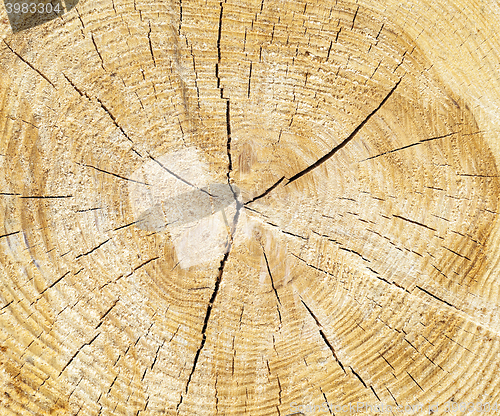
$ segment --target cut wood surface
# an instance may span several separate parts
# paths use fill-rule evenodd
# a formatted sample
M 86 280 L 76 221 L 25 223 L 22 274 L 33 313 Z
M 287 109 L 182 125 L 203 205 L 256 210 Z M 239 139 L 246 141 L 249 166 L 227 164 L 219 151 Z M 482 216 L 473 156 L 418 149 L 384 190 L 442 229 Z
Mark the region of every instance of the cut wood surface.
M 83 0 L 69 3 L 60 16 L 12 16 L 0 9 L 0 415 L 232 415 L 347 414 L 345 405 L 391 407 L 394 415 L 406 406 L 416 406 L 416 414 L 464 413 L 463 403 L 491 403 L 487 414 L 500 413 L 500 341 L 499 132 L 500 114 L 499 5 L 490 1 L 393 1 L 177 0 L 173 1 Z M 360 408 L 359 414 L 381 414 L 376 408 Z

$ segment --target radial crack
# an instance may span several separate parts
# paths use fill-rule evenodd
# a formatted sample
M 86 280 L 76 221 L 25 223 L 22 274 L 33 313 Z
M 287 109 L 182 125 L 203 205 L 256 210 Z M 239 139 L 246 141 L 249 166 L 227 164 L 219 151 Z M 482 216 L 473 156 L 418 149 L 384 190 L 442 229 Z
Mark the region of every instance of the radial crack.
M 181 394 L 180 400 L 176 408 L 178 414 L 180 405 L 183 403 L 184 396 L 188 394 L 189 386 L 193 375 L 196 369 L 200 355 L 206 343 L 207 337 L 206 333 L 208 326 L 214 303 L 215 303 L 220 287 L 224 270 L 230 255 L 233 244 L 233 238 L 237 225 L 241 209 L 241 204 L 240 206 L 237 200 L 237 209 L 233 221 L 233 225 L 229 236 L 227 250 L 222 260 L 219 268 L 219 272 L 216 279 L 214 289 L 208 304 L 201 333 L 202 337 L 201 341 L 194 358 L 192 368 L 187 381 L 184 393 Z
M 284 176 L 281 178 L 270 187 L 262 193 L 251 200 L 243 204 L 246 205 L 247 205 L 252 203 L 259 199 L 260 199 L 266 196 L 267 195 L 278 186 L 279 186 L 279 184 L 283 182 L 286 178 Z
M 93 35 L 93 33 L 91 33 L 91 39 L 97 54 L 99 57 L 101 62 L 101 66 L 104 71 L 106 71 L 106 68 L 105 70 L 103 59 L 99 51 Z
M 76 256 L 76 259 L 78 259 L 84 256 L 86 256 L 92 253 L 96 250 L 98 249 L 106 243 L 112 239 L 110 238 L 106 240 L 98 245 L 88 252 L 80 254 L 81 255 Z
M 457 307 L 450 303 L 442 299 L 435 295 L 423 288 L 417 285 L 415 287 L 417 288 L 428 295 L 437 300 L 455 309 L 460 310 Z
M 11 47 L 4 39 L 3 41 L 11 52 L 13 53 L 22 61 L 32 69 L 36 72 L 49 83 L 52 87 L 56 88 L 54 84 L 39 70 L 26 60 L 12 48 Z
M 362 162 L 373 159 L 392 153 L 402 150 L 404 150 L 411 147 L 419 145 L 423 143 L 448 137 L 453 135 L 458 134 L 458 132 L 454 132 L 448 134 L 421 140 L 417 142 L 395 149 L 373 156 L 370 157 L 361 161 Z
M 185 389 L 184 394 L 182 394 L 179 402 L 177 405 L 177 413 L 179 408 L 183 401 L 184 395 L 187 395 L 190 383 L 193 375 L 196 369 L 199 357 L 205 345 L 207 337 L 206 332 L 213 307 L 215 301 L 219 290 L 222 277 L 226 263 L 230 253 L 229 249 L 224 256 L 222 260 L 220 265 L 218 274 L 215 282 L 215 286 L 208 304 L 201 333 L 202 337 L 200 345 L 197 350 L 194 359 L 191 371 L 188 378 Z
M 148 37 L 149 47 L 152 59 L 155 67 L 156 67 L 156 62 L 153 50 L 151 39 L 151 23 L 149 20 L 149 26 Z M 182 7 L 181 5 L 181 9 L 182 11 Z
M 422 227 L 426 228 L 435 232 L 437 232 L 437 230 L 424 224 L 407 218 L 397 215 L 393 214 L 393 217 L 398 218 L 400 219 Z
M 103 173 L 108 174 L 115 177 L 128 181 L 144 185 L 149 186 L 150 186 L 150 184 L 143 182 L 124 177 L 115 173 L 103 170 L 94 166 L 80 163 L 77 162 L 79 165 L 91 168 Z
M 344 366 L 338 358 L 336 354 L 335 350 L 332 345 L 327 338 L 322 329 L 322 325 L 321 324 L 315 315 L 303 300 L 300 296 L 299 296 L 303 305 L 312 317 L 314 320 L 318 328 L 320 334 L 322 338 L 325 343 L 329 348 L 331 351 L 334 358 L 337 362 L 344 372 L 346 375 L 347 373 L 345 369 Z
M 112 120 L 115 125 L 129 141 L 133 143 L 133 141 L 127 134 L 124 130 L 118 123 L 115 117 L 103 103 L 100 99 L 96 97 L 96 99 L 99 103 L 101 107 L 109 116 Z
M 162 168 L 177 179 L 189 186 L 194 188 L 212 197 L 214 197 L 214 196 L 204 189 L 198 187 L 186 180 L 181 177 L 169 169 L 165 166 L 159 161 L 152 156 L 148 155 L 149 158 L 155 162 Z
M 353 131 L 349 136 L 336 146 L 328 153 L 319 159 L 311 165 L 295 175 L 289 179 L 286 185 L 288 185 L 298 179 L 310 172 L 321 165 L 328 160 L 351 141 L 364 126 L 380 109 L 387 101 L 392 95 L 400 84 L 403 78 L 400 78 L 393 88 L 389 92 L 381 102 Z
M 267 256 L 263 246 L 262 247 L 263 253 L 268 273 L 270 277 L 271 283 L 272 288 L 274 292 L 278 303 L 277 307 L 280 323 L 282 323 L 280 307 L 281 303 L 276 287 L 275 287 L 273 278 L 269 264 Z

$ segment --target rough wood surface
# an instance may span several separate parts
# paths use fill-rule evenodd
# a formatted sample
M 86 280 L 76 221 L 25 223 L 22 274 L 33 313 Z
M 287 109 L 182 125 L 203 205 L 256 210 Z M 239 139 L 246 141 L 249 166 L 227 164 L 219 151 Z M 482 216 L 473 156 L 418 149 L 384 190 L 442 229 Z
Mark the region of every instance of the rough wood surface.
M 414 405 L 439 405 L 434 414 L 446 414 L 445 403 L 500 402 L 499 227 L 499 62 L 498 5 L 488 1 L 389 1 L 179 0 L 172 1 L 82 0 L 61 16 L 12 28 L 2 7 L 0 37 L 0 415 L 256 415 L 320 414 L 306 405 L 322 406 L 326 413 L 343 414 L 334 407 L 351 403 Z

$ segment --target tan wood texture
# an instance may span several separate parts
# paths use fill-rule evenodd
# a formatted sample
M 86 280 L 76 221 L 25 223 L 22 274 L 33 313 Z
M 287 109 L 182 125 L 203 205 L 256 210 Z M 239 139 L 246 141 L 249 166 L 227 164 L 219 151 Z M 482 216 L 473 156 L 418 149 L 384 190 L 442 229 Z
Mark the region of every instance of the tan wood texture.
M 499 180 L 499 5 L 490 1 L 204 0 L 82 0 L 60 16 L 11 28 L 5 8 L 0 9 L 0 415 L 230 415 L 349 414 L 337 406 L 359 404 L 392 406 L 392 414 L 403 414 L 396 406 L 423 406 L 416 414 L 448 414 L 446 403 L 500 403 Z M 373 408 L 361 408 L 359 414 L 382 414 Z

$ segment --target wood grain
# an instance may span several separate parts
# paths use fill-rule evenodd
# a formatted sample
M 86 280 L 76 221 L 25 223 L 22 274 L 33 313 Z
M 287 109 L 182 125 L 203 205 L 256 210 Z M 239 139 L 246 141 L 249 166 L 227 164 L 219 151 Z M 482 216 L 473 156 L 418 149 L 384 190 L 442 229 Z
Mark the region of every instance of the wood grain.
M 363 1 L 176 0 L 172 1 L 81 0 L 57 18 L 42 20 L 31 27 L 12 27 L 3 8 L 0 35 L 0 415 L 246 415 L 345 414 L 334 407 L 354 403 L 402 405 L 437 405 L 434 415 L 446 414 L 445 403 L 500 402 L 499 364 L 499 182 L 498 160 L 499 38 L 495 30 L 500 8 L 491 2 Z

